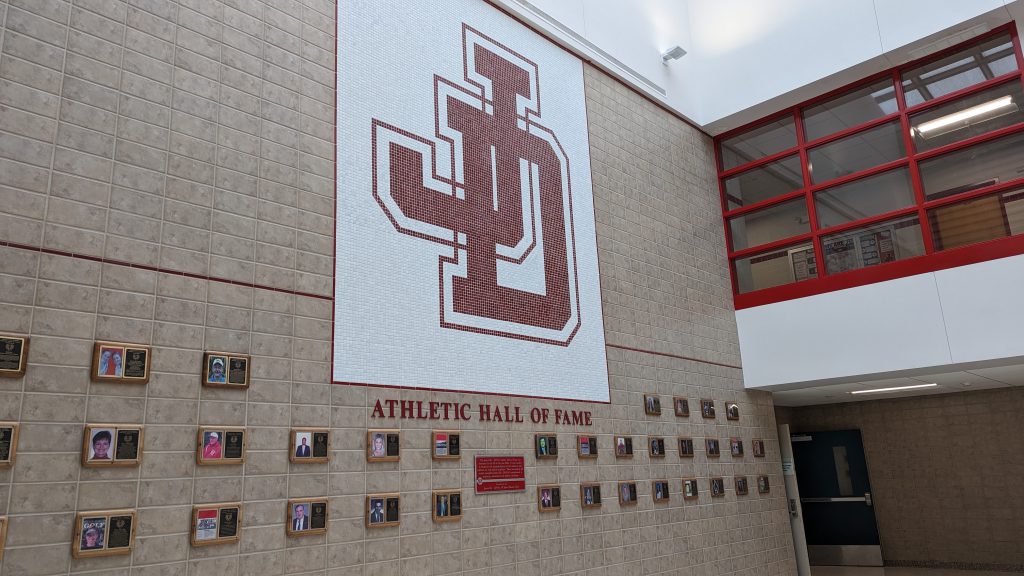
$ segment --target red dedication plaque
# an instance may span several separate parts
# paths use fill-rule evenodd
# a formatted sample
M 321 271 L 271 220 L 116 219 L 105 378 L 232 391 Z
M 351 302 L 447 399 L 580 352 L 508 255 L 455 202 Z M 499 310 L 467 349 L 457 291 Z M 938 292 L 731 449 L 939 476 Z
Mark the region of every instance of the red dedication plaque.
M 525 475 L 525 456 L 476 456 L 474 464 L 475 474 L 475 493 L 512 492 L 526 491 Z

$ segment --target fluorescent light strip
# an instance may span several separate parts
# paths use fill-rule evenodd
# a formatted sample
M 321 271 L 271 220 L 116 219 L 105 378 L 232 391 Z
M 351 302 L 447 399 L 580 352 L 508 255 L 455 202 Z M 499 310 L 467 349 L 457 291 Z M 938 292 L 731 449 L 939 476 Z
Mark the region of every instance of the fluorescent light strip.
M 1013 105 L 1013 100 L 1011 95 L 1007 95 L 991 101 L 945 116 L 923 123 L 916 128 L 919 133 L 925 134 L 950 125 L 960 123 L 985 114 Z
M 884 393 L 900 391 L 926 388 L 937 387 L 938 383 L 930 383 L 928 384 L 910 385 L 906 386 L 894 387 L 877 389 L 852 391 L 849 393 L 854 395 L 861 394 Z

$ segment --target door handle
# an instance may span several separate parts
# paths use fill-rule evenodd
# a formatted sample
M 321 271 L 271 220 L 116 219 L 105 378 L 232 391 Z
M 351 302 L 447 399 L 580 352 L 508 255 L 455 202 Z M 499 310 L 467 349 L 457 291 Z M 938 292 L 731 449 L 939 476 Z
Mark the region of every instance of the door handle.
M 866 492 L 864 497 L 864 501 L 866 505 L 866 506 L 871 507 L 873 506 L 872 496 L 870 492 Z

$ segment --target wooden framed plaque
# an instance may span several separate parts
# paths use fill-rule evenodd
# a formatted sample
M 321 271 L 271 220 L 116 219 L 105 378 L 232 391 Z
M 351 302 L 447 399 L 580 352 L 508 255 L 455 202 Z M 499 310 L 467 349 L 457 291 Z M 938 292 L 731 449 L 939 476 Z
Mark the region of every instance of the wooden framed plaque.
M 558 448 L 557 435 L 553 433 L 540 433 L 535 435 L 535 455 L 537 459 L 556 459 L 558 455 Z
M 769 477 L 766 475 L 759 475 L 757 478 L 758 490 L 759 494 L 765 494 L 770 493 L 770 486 Z
M 652 498 L 655 503 L 662 503 L 670 501 L 670 495 L 669 484 L 667 480 L 652 480 Z
M 727 420 L 740 420 L 740 414 L 738 404 L 734 402 L 726 402 L 726 412 Z
M 580 488 L 581 508 L 601 508 L 601 487 L 599 483 L 581 483 Z
M 432 451 L 432 459 L 437 460 L 457 460 L 461 458 L 461 435 L 460 431 L 446 430 L 434 430 L 432 433 L 433 446 Z
M 674 397 L 673 401 L 674 407 L 675 416 L 680 417 L 689 417 L 690 413 L 689 402 L 687 398 L 681 397 Z
M 144 426 L 137 424 L 87 424 L 84 429 L 81 460 L 83 467 L 126 467 L 139 465 L 142 461 L 144 442 Z
M 92 382 L 134 383 L 143 384 L 148 383 L 150 370 L 151 350 L 149 346 L 134 344 L 98 341 L 94 345 L 94 350 L 91 376 Z
M 598 457 L 598 445 L 597 436 L 577 435 L 577 449 L 579 458 L 588 459 L 593 459 Z
M 661 408 L 660 397 L 654 394 L 644 394 L 644 402 L 645 414 L 650 415 L 661 415 Z
M 714 419 L 716 416 L 714 401 L 709 399 L 701 399 L 701 413 L 703 418 L 710 419 Z
M 720 456 L 720 444 L 718 438 L 705 438 L 706 448 L 706 453 L 707 457 L 711 457 L 716 458 Z
M 373 429 L 367 431 L 367 462 L 379 462 L 400 461 L 400 456 L 401 432 L 397 429 Z
M 238 502 L 231 503 L 218 503 L 197 505 L 193 506 L 191 536 L 191 543 L 194 547 L 234 543 L 239 541 L 242 521 L 242 505 Z
M 681 437 L 678 439 L 679 447 L 679 456 L 682 458 L 690 458 L 694 457 L 694 443 L 692 437 Z
M 225 465 L 240 464 L 245 462 L 247 442 L 246 428 L 242 427 L 208 426 L 201 426 L 198 431 L 197 438 L 197 450 L 196 457 L 198 465 Z
M 711 494 L 712 498 L 724 497 L 725 493 L 725 485 L 723 477 L 711 477 L 710 480 L 710 486 Z
M 18 378 L 24 375 L 26 370 L 30 338 L 23 336 L 0 334 L 0 377 Z
M 380 493 L 367 495 L 366 500 L 366 514 L 365 519 L 367 528 L 381 528 L 400 525 L 400 512 L 401 508 L 400 499 L 400 494 L 396 493 Z
M 649 456 L 652 458 L 665 458 L 665 442 L 663 437 L 651 437 L 648 439 L 649 451 Z
M 250 373 L 251 359 L 249 355 L 222 352 L 208 351 L 204 354 L 202 378 L 202 385 L 209 387 L 247 389 L 250 384 Z
M 432 492 L 432 518 L 434 522 L 452 522 L 461 520 L 463 511 L 461 499 L 462 494 L 460 490 L 438 490 Z
M 561 506 L 560 486 L 556 484 L 549 484 L 545 485 L 538 485 L 537 490 L 538 506 L 538 510 L 543 513 L 550 512 L 556 512 L 560 510 Z
M 742 439 L 737 437 L 731 437 L 729 443 L 730 441 L 730 452 L 733 457 L 744 457 L 744 447 Z
M 683 494 L 684 500 L 696 500 L 699 496 L 699 491 L 697 479 L 690 477 L 692 478 L 683 478 Z
M 621 436 L 614 436 L 615 454 L 616 458 L 633 458 L 633 443 L 631 437 Z
M 0 422 L 0 469 L 13 466 L 15 460 L 18 442 L 19 430 L 20 427 L 18 423 L 10 422 Z
M 327 497 L 319 498 L 290 499 L 288 502 L 286 532 L 288 536 L 306 536 L 326 534 L 328 527 L 328 511 L 329 503 Z
M 76 515 L 74 536 L 72 542 L 72 557 L 76 559 L 103 556 L 124 555 L 131 554 L 134 544 L 137 511 L 130 509 L 107 511 L 80 512 Z
M 752 440 L 752 451 L 754 457 L 765 457 L 765 447 L 764 440 L 756 438 Z
M 734 480 L 735 480 L 735 489 L 737 495 L 747 495 L 749 491 L 748 481 L 746 476 L 736 476 Z
M 632 506 L 637 504 L 637 498 L 638 496 L 636 482 L 618 482 L 618 497 L 620 505 Z
M 294 463 L 323 463 L 329 461 L 330 445 L 330 430 L 325 428 L 296 428 L 290 430 L 290 437 L 289 460 Z

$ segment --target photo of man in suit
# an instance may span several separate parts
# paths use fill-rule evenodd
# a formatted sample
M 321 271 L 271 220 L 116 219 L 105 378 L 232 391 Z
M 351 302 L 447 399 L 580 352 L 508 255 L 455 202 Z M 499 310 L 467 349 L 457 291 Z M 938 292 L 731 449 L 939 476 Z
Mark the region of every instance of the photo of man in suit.
M 383 523 L 385 520 L 385 516 L 383 507 L 384 505 L 383 499 L 376 499 L 371 499 L 371 503 L 369 517 L 369 523 L 374 524 Z
M 436 510 L 437 508 L 436 515 L 439 517 L 444 517 L 448 516 L 449 512 L 449 499 L 447 495 L 437 495 Z
M 309 439 L 310 433 L 296 433 L 296 443 L 295 456 L 305 458 L 310 457 L 311 453 L 309 443 Z
M 309 519 L 305 512 L 305 505 L 301 504 L 295 504 L 293 512 L 292 531 L 303 531 L 309 529 Z

